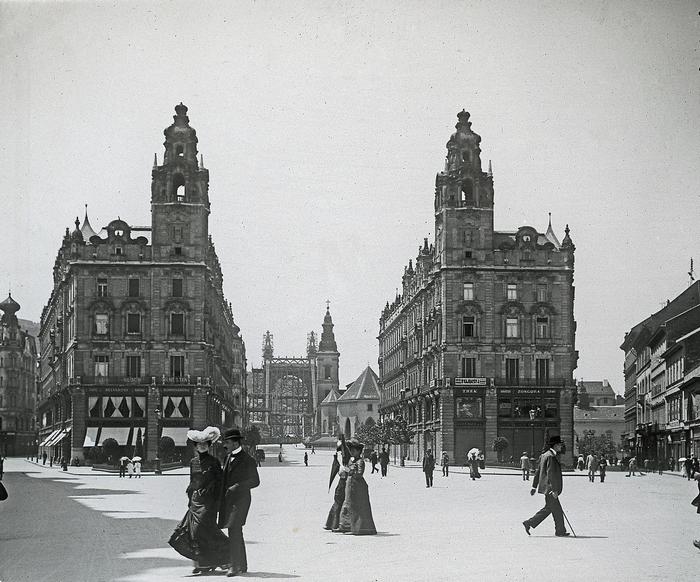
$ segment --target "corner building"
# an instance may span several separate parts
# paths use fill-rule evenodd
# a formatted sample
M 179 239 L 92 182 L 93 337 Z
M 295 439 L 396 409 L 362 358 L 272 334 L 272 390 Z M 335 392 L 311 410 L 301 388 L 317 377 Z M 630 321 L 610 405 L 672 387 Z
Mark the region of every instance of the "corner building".
M 208 230 L 209 202 L 209 174 L 198 157 L 196 132 L 189 124 L 185 105 L 175 107 L 174 123 L 165 130 L 163 165 L 153 162 L 151 192 L 151 226 L 137 227 L 117 218 L 95 235 L 86 214 L 84 224 L 66 233 L 54 264 L 54 288 L 40 320 L 39 446 L 51 456 L 95 460 L 102 444 L 109 438 L 116 440 L 123 454 L 133 455 L 138 446 L 147 460 L 155 459 L 162 437 L 170 437 L 179 449 L 173 456 L 186 455 L 186 432 L 191 427 L 244 425 L 246 348 L 223 292 L 221 266 Z
M 575 348 L 574 293 L 574 246 L 567 227 L 561 244 L 550 225 L 544 234 L 526 225 L 513 232 L 494 231 L 494 185 L 492 171 L 482 172 L 480 136 L 472 130 L 468 112 L 459 112 L 456 131 L 448 140 L 445 170 L 437 174 L 435 192 L 435 242 L 420 246 L 415 264 L 409 260 L 402 279 L 402 290 L 391 304 L 387 303 L 380 317 L 379 359 L 382 417 L 404 416 L 417 434 L 407 451 L 409 458 L 420 459 L 427 448 L 448 453 L 455 464 L 463 462 L 467 451 L 473 447 L 483 449 L 489 462 L 498 458 L 492 447 L 497 436 L 505 437 L 509 444 L 502 456 L 518 458 L 524 451 L 538 452 L 548 436 L 559 434 L 568 446 L 564 462 L 572 463 L 573 439 L 573 408 L 576 390 L 573 375 L 579 357 Z

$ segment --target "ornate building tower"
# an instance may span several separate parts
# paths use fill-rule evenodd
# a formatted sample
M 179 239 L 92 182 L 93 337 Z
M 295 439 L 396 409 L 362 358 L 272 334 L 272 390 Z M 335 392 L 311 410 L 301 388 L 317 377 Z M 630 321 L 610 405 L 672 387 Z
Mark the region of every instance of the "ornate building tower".
M 136 450 L 149 462 L 161 457 L 187 455 L 186 430 L 211 424 L 222 427 L 241 426 L 246 422 L 246 368 L 245 345 L 233 317 L 232 306 L 224 297 L 222 269 L 207 226 L 209 213 L 208 172 L 197 158 L 197 137 L 186 114 L 188 109 L 181 103 L 175 107 L 174 121 L 165 131 L 163 165 L 153 164 L 151 191 L 151 227 L 135 227 L 120 219 L 113 220 L 96 236 L 86 216 L 82 227 L 66 232 L 54 266 L 54 287 L 41 319 L 40 449 L 54 455 L 100 462 L 107 443 L 131 455 Z
M 333 330 L 334 326 L 330 312 L 328 302 L 323 324 L 323 329 L 316 357 L 318 395 L 313 407 L 317 408 L 331 391 L 338 391 L 339 387 L 339 354 Z
M 500 436 L 508 443 L 505 456 L 518 455 L 525 449 L 536 455 L 548 435 L 559 434 L 570 447 L 564 462 L 572 461 L 574 377 L 578 354 L 575 348 L 574 293 L 574 246 L 567 227 L 561 244 L 550 225 L 543 234 L 531 226 L 522 226 L 515 231 L 494 231 L 494 184 L 490 163 L 488 172 L 482 171 L 480 136 L 472 131 L 468 112 L 460 111 L 456 128 L 447 143 L 447 157 L 444 170 L 437 175 L 434 199 L 435 240 L 432 245 L 425 238 L 414 262 L 410 259 L 402 279 L 402 290 L 380 315 L 379 358 L 382 416 L 404 416 L 417 434 L 410 453 L 413 458 L 422 456 L 424 449 L 445 450 L 453 459 L 462 460 L 469 449 L 476 447 L 485 451 L 488 460 L 495 460 L 493 442 Z
M 36 348 L 34 338 L 20 328 L 16 313 L 21 307 L 9 294 L 6 300 L 0 302 L 2 313 L 0 320 L 0 454 L 7 456 L 28 454 L 34 450 L 35 421 L 34 417 L 36 384 Z

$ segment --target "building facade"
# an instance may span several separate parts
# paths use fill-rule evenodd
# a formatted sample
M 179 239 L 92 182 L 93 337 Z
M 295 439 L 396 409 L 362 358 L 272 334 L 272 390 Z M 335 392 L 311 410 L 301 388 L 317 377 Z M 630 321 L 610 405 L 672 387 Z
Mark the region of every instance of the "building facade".
M 263 338 L 262 367 L 252 369 L 248 400 L 251 422 L 258 427 L 264 440 L 278 442 L 286 439 L 297 440 L 318 436 L 322 431 L 322 403 L 329 395 L 338 393 L 339 379 L 339 354 L 333 330 L 334 326 L 328 305 L 327 305 L 320 342 L 316 346 L 316 333 L 312 331 L 307 336 L 307 356 L 292 356 L 274 357 L 274 337 L 268 330 Z
M 96 235 L 86 215 L 83 225 L 66 232 L 55 262 L 52 293 L 41 315 L 39 404 L 40 448 L 50 456 L 78 459 L 96 459 L 103 443 L 112 438 L 129 457 L 136 449 L 151 461 L 170 436 L 176 447 L 184 447 L 188 428 L 241 426 L 245 419 L 246 362 L 245 346 L 233 317 L 231 305 L 224 297 L 220 264 L 209 231 L 209 174 L 198 157 L 196 131 L 190 126 L 185 105 L 177 105 L 173 124 L 165 130 L 163 164 L 153 163 L 151 190 L 151 226 L 137 228 L 120 219 L 112 221 Z
M 382 417 L 404 415 L 417 433 L 408 456 L 419 459 L 426 448 L 447 452 L 454 459 L 462 459 L 471 447 L 483 449 L 489 461 L 497 459 L 491 443 L 499 436 L 507 438 L 506 458 L 531 449 L 539 450 L 548 435 L 559 434 L 569 447 L 564 461 L 570 464 L 573 447 L 573 406 L 575 391 L 573 373 L 579 356 L 575 348 L 574 293 L 574 246 L 567 227 L 561 244 L 550 225 L 544 234 L 527 225 L 509 233 L 494 230 L 494 185 L 492 171 L 483 172 L 480 154 L 480 136 L 471 130 L 468 112 L 458 114 L 457 131 L 448 139 L 445 169 L 437 174 L 434 199 L 435 241 L 420 246 L 414 267 L 411 260 L 403 273 L 402 290 L 391 304 L 387 303 L 380 317 L 379 360 Z
M 4 456 L 27 455 L 35 452 L 35 409 L 37 356 L 35 338 L 20 327 L 16 314 L 21 307 L 10 295 L 0 305 L 1 314 L 0 319 L 0 455 Z
M 700 336 L 700 282 L 693 282 L 689 287 L 658 311 L 632 327 L 626 335 L 621 347 L 625 354 L 624 366 L 625 382 L 625 430 L 626 452 L 639 458 L 666 462 L 671 459 L 700 455 Z
M 336 389 L 331 390 L 321 404 L 321 410 L 322 422 L 321 433 L 323 437 L 336 437 L 342 432 L 348 439 L 354 436 L 358 428 L 365 424 L 379 422 L 379 407 L 380 401 L 379 378 L 369 365 L 353 383 L 349 384 L 344 392 L 340 393 Z

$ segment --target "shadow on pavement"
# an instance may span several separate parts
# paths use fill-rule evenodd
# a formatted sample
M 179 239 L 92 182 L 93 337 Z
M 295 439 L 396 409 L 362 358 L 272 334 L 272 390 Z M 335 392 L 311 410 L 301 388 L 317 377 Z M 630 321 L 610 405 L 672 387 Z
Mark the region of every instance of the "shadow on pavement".
M 264 579 L 278 579 L 299 578 L 300 576 L 292 574 L 281 573 L 263 572 L 248 572 L 239 576 L 244 577 L 252 577 Z

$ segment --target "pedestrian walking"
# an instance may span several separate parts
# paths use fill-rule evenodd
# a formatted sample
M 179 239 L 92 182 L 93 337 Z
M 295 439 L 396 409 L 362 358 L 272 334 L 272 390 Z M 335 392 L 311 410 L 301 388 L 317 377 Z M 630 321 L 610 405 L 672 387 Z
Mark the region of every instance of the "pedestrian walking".
M 481 477 L 479 470 L 480 460 L 478 450 L 472 449 L 469 457 L 468 464 L 470 468 L 470 478 L 473 480 L 480 479 Z
M 46 463 L 47 457 L 47 453 L 44 451 L 42 454 L 42 465 L 45 465 Z
M 695 454 L 692 458 L 691 471 L 691 478 L 694 478 L 696 474 L 700 472 L 700 461 L 696 455 Z
M 547 516 L 552 515 L 555 525 L 555 536 L 560 537 L 570 536 L 565 527 L 563 511 L 559 499 L 563 489 L 562 471 L 558 456 L 565 451 L 565 446 L 558 435 L 549 438 L 548 449 L 540 456 L 538 469 L 535 473 L 530 494 L 533 495 L 537 492 L 545 496 L 545 506 L 531 517 L 523 522 L 526 533 L 530 536 L 530 529 L 538 526 Z
M 362 454 L 363 444 L 353 438 L 346 444 L 350 457 L 347 467 L 341 467 L 340 471 L 347 472 L 345 496 L 340 513 L 339 524 L 339 531 L 356 535 L 373 535 L 377 533 L 372 514 L 367 484 L 363 476 L 365 464 Z
M 585 463 L 584 459 L 582 455 L 579 455 L 577 462 L 577 468 L 579 471 L 583 471 L 585 467 Z
M 379 456 L 379 460 L 381 471 L 381 477 L 387 477 L 387 472 L 389 461 L 389 452 L 383 449 Z
M 372 474 L 379 471 L 376 466 L 378 462 L 378 456 L 377 452 L 373 450 L 370 455 L 370 460 L 372 467 L 371 474 Z
M 607 462 L 605 458 L 603 458 L 600 463 L 599 465 L 600 483 L 604 483 L 606 475 L 607 466 Z
M 217 458 L 210 454 L 211 445 L 221 437 L 219 428 L 209 426 L 203 430 L 188 430 L 187 435 L 188 440 L 194 443 L 196 452 L 190 463 L 190 481 L 186 491 L 188 498 L 188 510 L 169 541 L 170 545 L 184 556 L 194 560 L 193 574 L 210 572 L 219 567 L 224 570 L 229 570 L 230 548 L 229 540 L 217 525 L 216 518 L 223 475 L 221 464 Z
M 312 445 L 311 454 L 315 454 L 315 447 L 316 446 Z
M 251 490 L 260 484 L 256 461 L 242 449 L 242 435 L 239 429 L 226 430 L 223 436 L 223 443 L 227 454 L 223 469 L 223 481 L 219 503 L 219 527 L 228 529 L 228 533 L 230 545 L 230 557 L 228 577 L 232 577 L 242 572 L 247 572 L 248 566 L 242 528 L 245 524 L 251 503 Z
M 598 458 L 594 453 L 590 453 L 587 458 L 586 468 L 588 469 L 588 477 L 590 482 L 594 482 L 596 472 L 598 468 L 599 462 Z
M 304 463 L 307 468 L 308 466 L 308 454 L 306 451 L 304 454 Z
M 698 490 L 698 494 L 691 502 L 692 505 L 696 507 L 696 513 L 700 515 L 700 472 L 695 474 L 694 478 L 697 482 Z M 696 548 L 700 549 L 700 539 L 692 541 Z
M 129 459 L 126 457 L 122 457 L 119 462 L 119 477 L 122 478 L 126 476 L 126 461 Z
M 142 465 L 140 457 L 135 457 L 133 461 L 134 461 L 134 466 L 135 478 L 141 478 L 141 475 Z
M 128 458 L 126 465 L 128 476 L 130 478 L 132 478 L 134 474 L 134 465 L 132 460 Z
M 449 475 L 449 457 L 446 451 L 443 451 L 441 457 L 442 476 L 448 477 Z
M 522 476 L 523 480 L 529 481 L 530 471 L 530 460 L 528 455 L 526 451 L 523 451 L 522 455 L 520 458 L 520 465 L 522 472 Z
M 422 470 L 425 475 L 426 484 L 426 488 L 433 487 L 433 473 L 435 466 L 435 458 L 433 454 L 431 449 L 427 449 L 424 456 L 422 464 Z
M 5 457 L 4 459 L 2 455 L 0 455 L 0 479 L 1 481 L 4 475 L 4 463 Z
M 329 485 L 329 490 L 336 475 L 340 478 L 334 492 L 334 501 L 328 515 L 324 529 L 336 532 L 340 532 L 340 513 L 345 499 L 346 481 L 348 472 L 340 469 L 347 466 L 350 460 L 350 454 L 345 443 L 344 437 L 342 435 L 337 442 L 336 451 L 333 460 Z
M 634 476 L 635 476 L 635 471 L 637 471 L 637 468 L 636 457 L 632 457 L 629 461 L 628 466 L 628 472 L 627 477 Z

